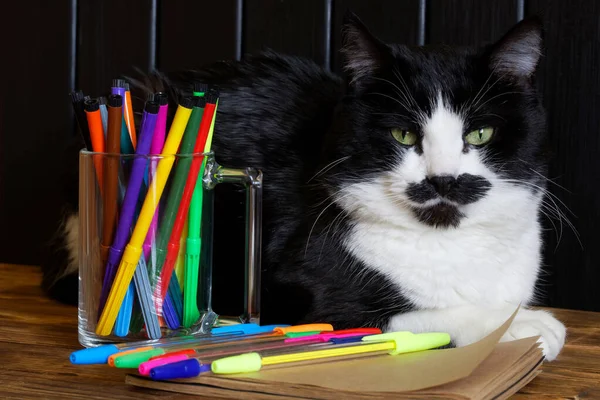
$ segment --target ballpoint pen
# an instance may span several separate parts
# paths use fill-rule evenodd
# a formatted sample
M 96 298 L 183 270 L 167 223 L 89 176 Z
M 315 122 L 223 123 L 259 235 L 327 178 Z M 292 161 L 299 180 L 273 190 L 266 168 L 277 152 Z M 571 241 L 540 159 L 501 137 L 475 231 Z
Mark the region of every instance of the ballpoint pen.
M 374 335 L 369 335 L 362 338 L 360 343 L 335 345 L 324 349 L 310 350 L 303 352 L 295 352 L 293 348 L 288 352 L 281 354 L 264 356 L 257 352 L 252 352 L 216 360 L 211 363 L 211 371 L 216 374 L 233 374 L 258 371 L 265 367 L 277 366 L 285 364 L 292 365 L 307 362 L 313 363 L 317 360 L 345 359 L 349 358 L 380 355 L 386 354 L 395 355 L 402 353 L 421 351 L 432 349 L 447 345 L 450 341 L 450 336 L 446 333 L 439 333 L 435 332 L 415 334 L 410 332 L 403 331 Z

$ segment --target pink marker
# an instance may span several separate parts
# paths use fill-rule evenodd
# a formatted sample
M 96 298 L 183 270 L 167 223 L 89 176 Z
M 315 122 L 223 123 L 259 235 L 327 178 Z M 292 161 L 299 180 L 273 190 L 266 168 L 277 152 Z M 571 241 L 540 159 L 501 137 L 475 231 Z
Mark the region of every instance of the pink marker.
M 151 369 L 160 366 L 180 361 L 186 360 L 190 358 L 188 355 L 183 354 L 174 355 L 169 357 L 159 358 L 154 359 L 144 362 L 139 366 L 138 370 L 141 375 L 145 376 L 149 376 Z
M 168 99 L 166 93 L 159 92 L 154 95 L 154 100 L 159 103 L 159 110 L 152 143 L 150 150 L 150 154 L 155 155 L 161 154 L 163 149 L 166 137 L 166 131 L 168 108 Z M 156 210 L 143 246 L 144 257 L 148 259 L 156 233 L 159 213 L 159 207 L 157 206 Z M 156 167 L 158 160 L 152 162 L 148 178 L 150 181 L 152 178 L 152 172 Z

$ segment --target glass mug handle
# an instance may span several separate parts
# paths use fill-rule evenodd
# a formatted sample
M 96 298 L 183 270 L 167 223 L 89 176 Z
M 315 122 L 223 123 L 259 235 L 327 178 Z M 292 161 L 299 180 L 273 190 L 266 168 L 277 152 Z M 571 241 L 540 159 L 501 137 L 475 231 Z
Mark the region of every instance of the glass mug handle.
M 209 221 L 203 220 L 203 224 L 207 223 L 210 230 L 212 230 L 214 210 L 214 194 L 213 190 L 217 184 L 224 183 L 242 184 L 246 189 L 246 214 L 245 223 L 246 227 L 245 242 L 245 275 L 244 314 L 240 317 L 242 323 L 253 323 L 260 324 L 260 302 L 262 227 L 262 200 L 263 178 L 262 172 L 255 168 L 235 169 L 221 166 L 215 161 L 214 156 L 208 156 L 203 181 L 204 187 L 209 195 L 206 204 L 210 209 L 204 215 L 208 216 Z M 212 266 L 212 250 L 207 253 L 206 265 Z

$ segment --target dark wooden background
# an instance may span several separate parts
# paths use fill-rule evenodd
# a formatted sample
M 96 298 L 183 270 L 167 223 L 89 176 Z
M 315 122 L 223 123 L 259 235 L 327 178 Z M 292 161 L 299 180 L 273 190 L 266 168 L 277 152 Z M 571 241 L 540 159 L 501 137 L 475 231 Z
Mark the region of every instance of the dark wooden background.
M 173 70 L 228 58 L 237 59 L 266 47 L 310 58 L 330 69 L 340 72 L 340 26 L 345 9 L 352 9 L 384 41 L 414 44 L 445 43 L 465 45 L 489 43 L 526 15 L 539 14 L 546 20 L 546 50 L 539 74 L 539 84 L 549 116 L 549 132 L 555 156 L 551 168 L 551 191 L 579 234 L 580 238 L 564 223 L 560 244 L 556 232 L 548 229 L 543 280 L 543 303 L 553 306 L 600 311 L 600 253 L 596 247 L 600 244 L 600 2 L 596 0 L 172 0 L 73 0 L 54 1 L 31 0 L 11 3 L 10 10 L 3 13 L 3 80 L 0 110 L 0 262 L 39 264 L 41 244 L 50 236 L 60 201 L 56 166 L 62 162 L 61 147 L 74 133 L 68 93 L 74 87 L 89 93 L 104 91 L 114 77 L 133 72 L 133 68 Z

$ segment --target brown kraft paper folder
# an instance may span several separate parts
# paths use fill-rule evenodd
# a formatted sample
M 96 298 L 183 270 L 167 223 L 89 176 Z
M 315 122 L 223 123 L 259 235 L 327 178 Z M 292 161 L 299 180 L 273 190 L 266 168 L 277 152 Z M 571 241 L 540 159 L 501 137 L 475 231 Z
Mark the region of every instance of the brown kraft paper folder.
M 517 313 L 518 308 L 505 323 L 480 341 L 464 347 L 411 353 L 394 356 L 378 356 L 341 361 L 263 370 L 259 372 L 233 375 L 222 375 L 206 374 L 196 378 L 163 382 L 158 382 L 142 376 L 128 375 L 125 382 L 133 385 L 169 391 L 206 396 L 240 399 L 271 399 L 294 398 L 329 399 L 400 399 L 406 398 L 449 399 L 486 399 L 507 398 L 529 382 L 538 374 L 543 355 L 535 337 L 504 343 L 498 343 Z

